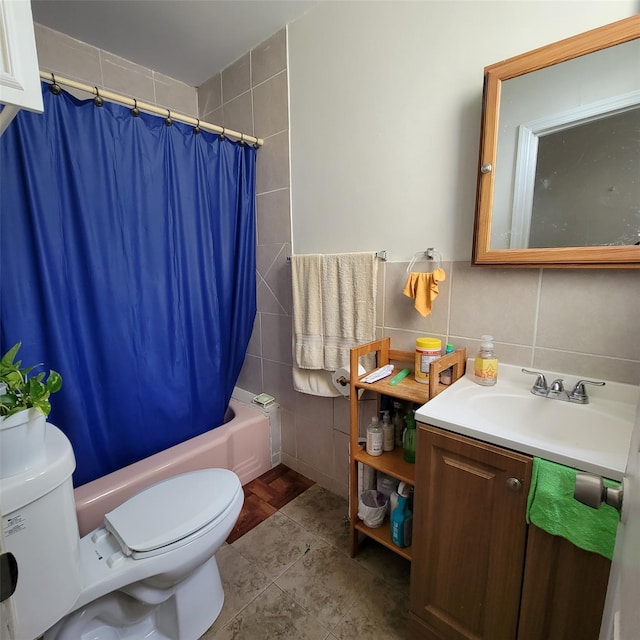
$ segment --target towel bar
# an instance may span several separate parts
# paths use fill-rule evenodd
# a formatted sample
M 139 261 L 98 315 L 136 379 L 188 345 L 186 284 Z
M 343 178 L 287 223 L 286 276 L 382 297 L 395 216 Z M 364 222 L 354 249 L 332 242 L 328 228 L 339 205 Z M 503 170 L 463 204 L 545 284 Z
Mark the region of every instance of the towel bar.
M 386 261 L 387 259 L 387 252 L 386 250 L 376 251 L 376 258 L 381 259 L 379 260 Z M 291 261 L 291 256 L 289 255 L 287 257 L 286 255 L 286 260 L 289 264 Z

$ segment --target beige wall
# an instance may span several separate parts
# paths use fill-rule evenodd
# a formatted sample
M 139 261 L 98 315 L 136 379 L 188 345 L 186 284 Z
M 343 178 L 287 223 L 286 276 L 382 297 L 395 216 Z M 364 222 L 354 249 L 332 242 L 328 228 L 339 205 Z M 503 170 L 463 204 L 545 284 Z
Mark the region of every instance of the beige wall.
M 282 406 L 282 460 L 337 493 L 346 494 L 347 480 L 348 403 L 343 399 L 318 398 L 294 392 L 291 383 L 291 273 L 286 257 L 292 253 L 289 167 L 288 56 L 284 29 L 196 89 L 40 26 L 36 27 L 40 67 L 150 102 L 265 138 L 265 145 L 258 153 L 257 216 L 258 313 L 250 346 L 238 385 L 253 392 L 266 391 L 276 396 Z M 467 258 L 445 263 L 447 274 L 432 314 L 424 320 L 401 293 L 408 258 L 423 245 L 448 246 L 444 240 L 417 244 L 410 229 L 406 235 L 406 252 L 380 265 L 377 316 L 377 335 L 391 337 L 395 348 L 412 350 L 416 336 L 433 335 L 474 352 L 479 335 L 489 332 L 495 336 L 498 354 L 503 362 L 567 372 L 574 375 L 640 384 L 640 271 L 597 270 L 593 271 L 471 269 Z M 466 115 L 462 134 L 455 118 L 443 128 L 442 140 L 451 140 L 457 158 L 466 159 L 448 186 L 452 200 L 475 189 L 475 168 L 481 83 L 473 72 L 474 86 L 468 89 L 475 102 L 458 106 Z M 470 218 L 459 219 L 441 207 L 426 207 L 449 236 L 459 234 L 470 241 Z M 343 226 L 323 219 L 329 236 L 336 240 L 322 251 L 356 250 L 360 247 L 339 245 L 345 234 Z M 298 185 L 294 166 L 292 189 L 310 189 L 318 195 L 335 187 L 322 172 L 314 182 Z M 324 118 L 321 95 L 332 78 L 317 78 L 319 107 L 312 116 L 319 122 Z M 313 139 L 308 139 L 308 154 L 324 153 L 321 145 L 332 143 L 329 138 Z M 386 229 L 394 229 L 403 224 L 403 209 L 394 211 L 392 226 L 385 217 Z M 390 91 L 394 88 L 392 72 L 385 77 Z M 345 80 L 337 76 L 333 96 Z M 303 211 L 293 208 L 294 225 Z M 353 194 L 359 193 L 362 184 L 353 182 Z M 386 161 L 391 165 L 398 159 L 391 154 Z M 430 155 L 438 157 L 439 148 L 433 148 Z M 398 105 L 407 100 L 396 94 Z M 356 76 L 348 78 L 358 89 Z M 384 244 L 364 249 L 385 249 Z M 366 45 L 353 41 L 353 48 Z
M 390 337 L 395 348 L 413 350 L 416 336 L 434 335 L 474 353 L 479 335 L 493 333 L 502 362 L 565 372 L 576 376 L 640 384 L 640 271 L 604 270 L 592 271 L 473 269 L 469 266 L 478 150 L 483 67 L 505 57 L 629 15 L 636 2 L 574 3 L 427 2 L 406 4 L 398 11 L 387 3 L 325 3 L 289 26 L 291 177 L 293 249 L 296 253 L 391 249 L 389 262 L 380 264 L 377 315 L 377 335 Z M 273 192 L 269 210 L 269 240 L 259 234 L 258 254 L 268 282 L 259 301 L 259 315 L 239 385 L 275 395 L 282 405 L 282 460 L 340 494 L 347 488 L 348 403 L 342 398 L 331 399 L 308 396 L 292 390 L 290 266 L 286 262 L 289 237 L 288 201 L 283 190 Z M 445 255 L 447 276 L 432 314 L 424 320 L 401 293 L 410 256 L 428 246 L 440 248 Z M 260 151 L 258 164 L 263 170 L 274 158 Z M 258 196 L 258 225 L 267 208 L 259 206 L 265 192 Z M 372 410 L 361 412 L 366 420 Z

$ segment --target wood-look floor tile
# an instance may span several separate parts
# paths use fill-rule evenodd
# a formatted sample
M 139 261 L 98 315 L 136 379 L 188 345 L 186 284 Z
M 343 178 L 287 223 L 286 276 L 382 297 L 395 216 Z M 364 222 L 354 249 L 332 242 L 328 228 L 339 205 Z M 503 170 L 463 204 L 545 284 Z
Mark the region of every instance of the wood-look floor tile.
M 227 540 L 228 544 L 233 542 L 275 513 L 279 509 L 297 497 L 307 489 L 316 483 L 284 465 L 280 464 L 243 487 L 245 498 L 243 507 L 237 522 Z
M 227 540 L 230 545 L 233 542 L 262 522 L 270 516 L 277 512 L 276 508 L 270 505 L 253 494 L 245 492 L 245 501 L 239 517 Z

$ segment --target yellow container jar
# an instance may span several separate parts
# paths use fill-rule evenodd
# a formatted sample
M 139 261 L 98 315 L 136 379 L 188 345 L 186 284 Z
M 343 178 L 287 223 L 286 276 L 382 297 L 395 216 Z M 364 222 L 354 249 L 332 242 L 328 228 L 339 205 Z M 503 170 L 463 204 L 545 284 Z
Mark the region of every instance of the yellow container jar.
M 442 344 L 440 339 L 429 337 L 416 338 L 415 369 L 415 380 L 420 383 L 429 384 L 429 368 L 431 362 L 441 357 Z

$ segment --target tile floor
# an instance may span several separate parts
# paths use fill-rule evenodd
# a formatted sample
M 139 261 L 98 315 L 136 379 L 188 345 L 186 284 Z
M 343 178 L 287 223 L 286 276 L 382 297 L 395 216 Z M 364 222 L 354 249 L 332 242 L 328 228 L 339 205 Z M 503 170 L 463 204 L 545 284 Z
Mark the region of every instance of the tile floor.
M 216 555 L 225 591 L 225 601 L 221 615 L 200 640 L 405 640 L 409 590 L 409 563 L 398 555 L 368 539 L 364 541 L 356 558 L 350 558 L 348 548 L 347 501 L 314 484 L 276 510 L 251 529 L 222 547 Z

